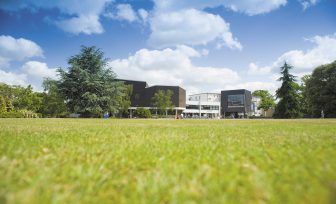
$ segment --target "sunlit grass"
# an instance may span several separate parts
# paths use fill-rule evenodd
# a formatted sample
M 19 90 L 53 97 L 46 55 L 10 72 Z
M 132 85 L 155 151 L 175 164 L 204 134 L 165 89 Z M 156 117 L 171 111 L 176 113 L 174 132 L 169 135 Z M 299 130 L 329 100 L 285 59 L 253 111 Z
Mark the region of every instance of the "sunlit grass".
M 336 120 L 152 120 L 78 119 L 0 119 L 0 203 L 315 203 L 336 203 Z

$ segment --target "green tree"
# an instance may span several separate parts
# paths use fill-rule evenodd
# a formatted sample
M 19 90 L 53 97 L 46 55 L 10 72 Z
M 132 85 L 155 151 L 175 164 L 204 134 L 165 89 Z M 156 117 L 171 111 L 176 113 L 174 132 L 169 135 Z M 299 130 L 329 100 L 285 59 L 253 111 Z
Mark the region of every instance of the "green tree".
M 154 107 L 156 107 L 159 111 L 159 113 L 163 115 L 165 113 L 166 117 L 167 116 L 167 112 L 169 108 L 170 110 L 173 108 L 173 104 L 171 98 L 173 94 L 173 91 L 169 90 L 163 91 L 165 90 L 158 90 L 154 95 L 152 99 L 152 103 Z
M 306 89 L 308 81 L 310 80 L 311 76 L 312 75 L 303 75 L 305 76 L 301 77 L 301 85 L 299 86 L 300 102 L 301 112 L 306 116 L 311 116 L 312 114 L 312 109 L 308 99 L 307 93 L 307 89 Z
M 320 66 L 315 69 L 310 77 L 306 79 L 305 95 L 307 99 L 308 106 L 313 116 L 317 117 L 321 116 L 322 109 L 326 117 L 336 117 L 336 61 L 332 62 L 332 63 Z
M 146 109 L 142 107 L 139 108 L 138 108 L 134 111 L 134 115 L 137 117 L 142 118 L 151 118 L 152 115 L 151 114 L 150 110 Z
M 4 97 L 0 95 L 0 113 L 2 113 L 7 112 L 6 105 L 6 103 Z
M 295 82 L 295 76 L 289 73 L 289 72 L 293 67 L 286 63 L 284 63 L 284 64 L 281 68 L 280 67 L 282 76 L 277 80 L 282 81 L 282 85 L 281 86 L 276 92 L 276 96 L 279 101 L 275 108 L 274 117 L 277 118 L 295 118 L 299 117 L 301 113 L 300 110 L 299 96 L 297 88 L 297 84 Z
M 24 109 L 29 110 L 35 112 L 39 110 L 42 104 L 43 93 L 33 92 L 33 89 L 31 85 L 29 85 L 25 88 L 20 86 L 15 86 L 11 87 L 13 88 L 12 94 L 13 92 L 13 105 L 16 110 L 20 110 Z
M 39 111 L 43 116 L 44 117 L 66 117 L 68 114 L 66 105 L 63 97 L 59 92 L 57 84 L 57 81 L 49 79 L 45 79 L 43 82 L 44 91 L 43 96 L 42 102 L 43 104 L 40 110 Z
M 130 100 L 133 90 L 133 86 L 131 85 L 124 85 L 124 93 L 120 96 L 120 100 L 119 105 L 120 103 L 119 110 L 119 116 L 122 117 L 127 117 L 129 113 L 129 110 L 128 110 L 131 105 L 131 98 Z
M 7 112 L 12 112 L 14 109 L 14 107 L 13 107 L 11 99 L 7 96 L 6 95 L 5 100 Z
M 257 90 L 252 93 L 253 96 L 259 96 L 261 99 L 261 101 L 258 107 L 256 108 L 261 109 L 262 109 L 266 111 L 270 109 L 270 108 L 274 108 L 276 104 L 275 105 L 275 100 L 273 96 L 266 90 Z
M 109 66 L 103 52 L 95 47 L 88 47 L 82 46 L 80 53 L 71 57 L 68 61 L 69 67 L 67 72 L 62 69 L 58 69 L 58 72 L 61 78 L 58 84 L 60 92 L 65 98 L 66 103 L 69 110 L 76 113 L 80 113 L 84 117 L 101 117 L 104 113 L 108 112 L 112 115 L 118 114 L 120 98 L 124 93 L 124 87 L 122 83 L 115 80 L 116 76 Z

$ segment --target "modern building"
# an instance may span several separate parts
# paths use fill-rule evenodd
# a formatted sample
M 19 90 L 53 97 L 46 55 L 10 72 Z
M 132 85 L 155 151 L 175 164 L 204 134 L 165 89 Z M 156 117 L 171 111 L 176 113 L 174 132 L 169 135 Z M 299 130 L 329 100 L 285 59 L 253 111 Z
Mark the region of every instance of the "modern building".
M 239 89 L 237 90 L 229 90 L 221 91 L 221 108 L 222 112 L 221 112 L 223 117 L 240 118 L 244 118 L 250 116 L 251 112 L 251 104 L 252 96 L 250 91 L 243 89 Z
M 252 96 L 251 107 L 251 116 L 259 117 L 262 116 L 262 110 L 260 109 L 258 109 L 259 104 L 260 106 L 261 101 L 261 97 L 257 96 Z
M 218 93 L 202 93 L 200 94 L 189 95 L 187 100 L 186 103 L 186 108 L 183 112 L 185 118 L 220 118 L 221 113 L 220 110 L 220 94 Z
M 124 84 L 128 85 L 132 85 L 133 89 L 131 97 L 131 105 L 130 109 L 131 111 L 139 107 L 143 107 L 151 110 L 155 109 L 152 104 L 152 99 L 155 93 L 160 90 L 166 91 L 167 90 L 171 90 L 173 93 L 172 98 L 172 102 L 174 106 L 173 109 L 174 110 L 176 115 L 177 115 L 181 114 L 184 109 L 185 111 L 186 103 L 186 91 L 182 88 L 178 86 L 164 86 L 162 85 L 148 86 L 147 82 L 143 81 L 126 80 L 122 79 L 118 79 L 118 81 L 120 81 L 124 82 Z

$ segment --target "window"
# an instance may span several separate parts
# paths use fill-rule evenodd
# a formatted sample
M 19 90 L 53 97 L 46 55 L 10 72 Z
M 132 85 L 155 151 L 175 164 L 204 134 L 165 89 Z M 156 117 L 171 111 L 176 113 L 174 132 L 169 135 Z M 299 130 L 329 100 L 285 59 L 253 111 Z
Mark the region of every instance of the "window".
M 202 110 L 210 110 L 210 106 L 208 105 L 203 105 L 202 108 Z
M 229 106 L 234 107 L 239 107 L 244 106 L 244 95 L 242 94 L 238 95 L 228 95 L 228 106 L 231 107 Z
M 199 109 L 199 106 L 197 105 L 188 105 L 187 104 L 186 109 Z

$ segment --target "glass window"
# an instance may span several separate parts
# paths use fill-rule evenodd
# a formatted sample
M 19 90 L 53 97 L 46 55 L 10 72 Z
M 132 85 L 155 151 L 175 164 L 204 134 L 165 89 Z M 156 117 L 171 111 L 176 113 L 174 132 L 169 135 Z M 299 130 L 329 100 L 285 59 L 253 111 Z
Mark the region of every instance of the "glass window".
M 199 109 L 199 106 L 197 105 L 188 105 L 187 104 L 186 109 Z
M 235 107 L 244 106 L 244 95 L 242 94 L 238 95 L 228 95 L 228 106 Z
M 202 110 L 210 110 L 210 106 L 208 105 L 204 105 L 200 108 L 202 108 Z

